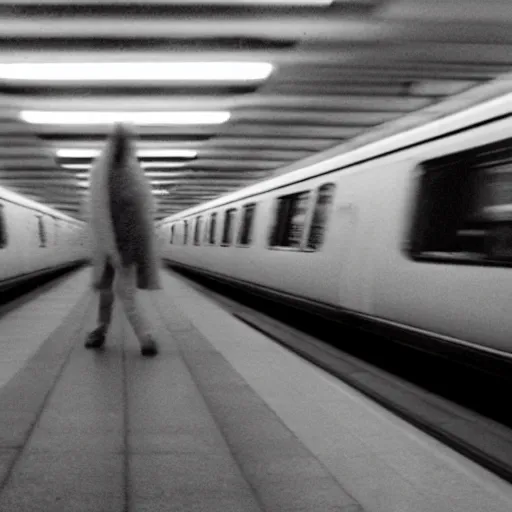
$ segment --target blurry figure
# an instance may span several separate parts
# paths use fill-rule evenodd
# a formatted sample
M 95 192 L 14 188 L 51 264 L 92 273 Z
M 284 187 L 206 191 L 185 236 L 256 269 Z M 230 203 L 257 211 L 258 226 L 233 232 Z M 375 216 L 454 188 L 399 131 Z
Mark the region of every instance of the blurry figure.
M 155 290 L 161 288 L 156 236 L 153 221 L 153 198 L 150 186 L 137 159 L 133 133 L 125 126 L 117 124 L 107 141 L 106 146 L 92 167 L 90 175 L 90 222 L 94 239 L 93 274 L 93 287 L 100 291 L 98 327 L 89 334 L 85 347 L 90 348 L 100 348 L 104 344 L 107 331 L 110 324 L 115 294 L 119 299 L 140 343 L 142 356 L 152 356 L 158 354 L 158 346 L 151 334 L 152 329 L 136 299 L 137 289 Z

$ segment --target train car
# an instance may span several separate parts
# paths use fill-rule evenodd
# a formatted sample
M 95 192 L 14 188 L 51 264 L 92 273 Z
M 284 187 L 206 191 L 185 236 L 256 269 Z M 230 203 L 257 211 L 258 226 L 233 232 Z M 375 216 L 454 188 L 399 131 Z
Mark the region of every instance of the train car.
M 502 82 L 449 100 L 443 105 L 436 105 L 309 160 L 302 161 L 291 171 L 159 221 L 157 226 L 165 263 L 202 273 L 280 301 L 389 334 L 403 342 L 450 356 L 456 349 L 476 360 L 510 364 L 512 357 L 512 318 L 508 303 L 512 289 L 512 89 Z
M 0 291 L 4 291 L 25 281 L 43 274 L 85 263 L 90 259 L 90 238 L 87 224 L 44 205 L 31 200 L 0 186 Z

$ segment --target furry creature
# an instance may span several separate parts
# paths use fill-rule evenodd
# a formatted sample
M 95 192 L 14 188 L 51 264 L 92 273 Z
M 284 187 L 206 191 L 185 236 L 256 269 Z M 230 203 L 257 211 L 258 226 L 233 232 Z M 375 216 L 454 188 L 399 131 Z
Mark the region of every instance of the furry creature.
M 140 342 L 142 356 L 157 355 L 158 346 L 151 334 L 151 327 L 136 299 L 137 289 L 155 290 L 161 289 L 155 231 L 153 219 L 154 204 L 150 186 L 137 159 L 134 144 L 134 134 L 126 125 L 117 124 L 114 128 L 104 149 L 92 166 L 90 176 L 90 221 L 94 242 L 93 267 L 93 288 L 100 291 L 98 327 L 89 334 L 85 347 L 90 348 L 99 348 L 104 344 L 112 313 L 114 294 L 122 303 L 127 316 Z

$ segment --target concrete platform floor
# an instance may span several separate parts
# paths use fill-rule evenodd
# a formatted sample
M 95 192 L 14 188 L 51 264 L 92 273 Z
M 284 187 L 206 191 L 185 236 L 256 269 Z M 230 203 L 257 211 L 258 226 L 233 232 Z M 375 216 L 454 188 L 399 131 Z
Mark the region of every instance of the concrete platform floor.
M 332 511 L 357 512 L 363 510 L 318 459 L 314 457 L 232 367 L 194 327 L 181 311 L 154 319 L 154 323 L 162 350 L 157 358 L 145 359 L 140 356 L 138 345 L 120 307 L 116 311 L 106 348 L 100 352 L 83 349 L 86 332 L 94 326 L 97 298 L 87 291 L 82 300 L 59 328 L 0 392 L 0 511 L 168 511 Z M 179 340 L 167 328 L 171 321 L 173 333 L 180 332 Z
M 0 511 L 146 511 L 399 512 L 509 512 L 512 508 L 512 486 L 422 433 L 351 389 L 237 320 L 172 273 L 164 273 L 165 290 L 155 294 L 141 293 L 141 300 L 151 317 L 162 352 L 155 358 L 141 358 L 138 345 L 122 311 L 117 308 L 105 349 L 97 352 L 83 348 L 86 333 L 94 327 L 98 297 L 85 290 L 89 281 L 84 279 L 82 295 L 63 322 L 37 349 L 18 372 L 0 388 Z M 26 335 L 37 331 L 32 324 Z M 37 305 L 44 308 L 43 298 Z

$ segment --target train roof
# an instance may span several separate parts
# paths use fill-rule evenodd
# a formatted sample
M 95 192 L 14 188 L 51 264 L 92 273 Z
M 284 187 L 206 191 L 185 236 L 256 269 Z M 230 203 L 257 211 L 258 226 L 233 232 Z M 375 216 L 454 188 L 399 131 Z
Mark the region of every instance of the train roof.
M 413 145 L 435 136 L 440 136 L 495 117 L 509 114 L 512 103 L 512 72 L 481 86 L 472 88 L 448 99 L 384 124 L 335 147 L 276 170 L 277 175 L 231 193 L 171 215 L 159 221 L 158 225 L 194 215 L 206 210 L 211 209 L 292 183 L 321 174 L 330 168 L 342 167 L 354 161 L 375 157 L 381 154 L 400 149 L 405 145 Z
M 20 194 L 0 186 L 0 198 L 5 200 L 37 211 L 46 214 L 77 224 L 84 224 L 84 222 L 80 220 L 67 215 L 55 209 L 30 199 Z

